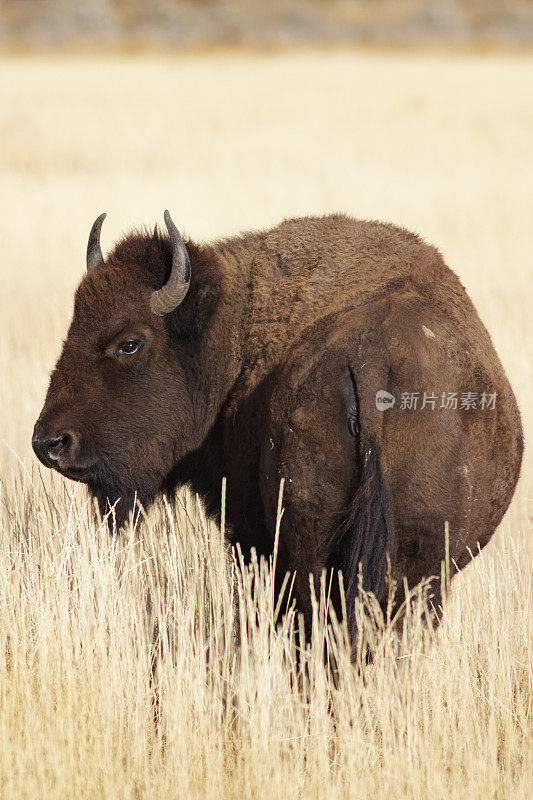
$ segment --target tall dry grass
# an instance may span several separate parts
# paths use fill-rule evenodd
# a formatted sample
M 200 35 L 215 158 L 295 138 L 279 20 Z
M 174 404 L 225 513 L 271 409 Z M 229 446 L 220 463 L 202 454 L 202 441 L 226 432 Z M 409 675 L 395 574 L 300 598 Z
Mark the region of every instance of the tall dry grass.
M 452 583 L 441 628 L 430 635 L 415 613 L 400 632 L 366 630 L 377 652 L 362 674 L 350 666 L 343 627 L 325 625 L 323 598 L 318 597 L 313 643 L 303 644 L 297 616 L 277 614 L 268 566 L 257 565 L 254 582 L 192 497 L 184 493 L 172 508 L 161 504 L 134 528 L 110 539 L 81 488 L 39 472 L 28 449 L 31 431 L 72 307 L 72 291 L 83 271 L 84 244 L 92 218 L 107 209 L 104 246 L 133 224 L 154 223 L 167 205 L 185 232 L 204 238 L 273 223 L 283 216 L 342 209 L 361 217 L 381 217 L 408 225 L 438 244 L 467 287 L 491 333 L 519 398 L 527 434 L 531 429 L 531 277 L 533 62 L 526 60 L 417 58 L 314 54 L 270 57 L 209 57 L 178 60 L 5 60 L 0 63 L 0 198 L 2 217 L 0 381 L 1 434 L 0 591 L 0 798 L 169 797 L 349 798 L 354 797 L 530 797 L 533 782 L 532 699 L 533 607 L 530 518 L 531 459 L 528 451 L 516 499 L 491 545 Z M 324 648 L 338 667 L 336 683 L 321 658 Z

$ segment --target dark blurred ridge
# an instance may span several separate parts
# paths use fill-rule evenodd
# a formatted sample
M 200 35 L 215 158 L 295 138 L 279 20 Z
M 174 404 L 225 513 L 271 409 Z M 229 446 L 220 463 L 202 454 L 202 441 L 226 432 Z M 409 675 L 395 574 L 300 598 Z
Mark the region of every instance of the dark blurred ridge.
M 335 45 L 414 46 L 438 45 L 464 47 L 530 48 L 533 44 L 533 0 L 270 0 L 133 0 L 0 0 L 0 47 L 4 49 L 21 48 L 94 47 L 185 48 L 233 45 L 268 47 L 313 44 Z

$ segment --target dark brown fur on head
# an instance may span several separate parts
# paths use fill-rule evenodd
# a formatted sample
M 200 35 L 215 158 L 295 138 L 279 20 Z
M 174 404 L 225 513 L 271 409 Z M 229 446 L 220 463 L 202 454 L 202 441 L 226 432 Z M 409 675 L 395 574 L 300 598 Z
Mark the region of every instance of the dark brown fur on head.
M 153 314 L 149 304 L 151 293 L 165 283 L 170 273 L 172 257 L 170 240 L 156 229 L 151 233 L 133 233 L 123 239 L 107 257 L 104 265 L 87 273 L 76 292 L 73 318 L 61 356 L 51 377 L 47 398 L 38 424 L 42 430 L 75 430 L 77 441 L 75 466 L 67 459 L 63 469 L 60 457 L 57 468 L 69 477 L 83 480 L 97 498 L 102 514 L 114 505 L 117 525 L 123 524 L 136 499 L 148 506 L 161 487 L 163 481 L 177 461 L 201 443 L 197 432 L 202 429 L 202 411 L 195 396 L 195 374 L 199 368 L 197 346 L 203 328 L 216 309 L 222 282 L 216 255 L 189 242 L 188 250 L 195 266 L 188 294 L 175 312 L 164 317 Z M 142 340 L 140 351 L 132 356 L 115 357 L 116 347 L 129 338 Z

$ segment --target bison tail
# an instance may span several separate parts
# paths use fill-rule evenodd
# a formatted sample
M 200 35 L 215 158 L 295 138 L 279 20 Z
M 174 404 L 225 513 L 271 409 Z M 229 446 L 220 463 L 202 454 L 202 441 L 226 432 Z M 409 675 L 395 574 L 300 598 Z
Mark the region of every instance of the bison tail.
M 386 588 L 388 568 L 394 563 L 396 552 L 396 540 L 391 505 L 381 466 L 379 446 L 374 442 L 368 443 L 363 454 L 363 465 L 359 483 L 349 509 L 348 515 L 339 532 L 342 543 L 340 551 L 344 553 L 343 576 L 345 587 L 345 595 L 348 612 L 348 623 L 350 635 L 354 641 L 357 630 L 355 618 L 355 602 L 361 588 L 366 592 L 373 592 L 378 602 L 382 602 Z
M 355 616 L 355 603 L 361 588 L 366 592 L 372 592 L 380 604 L 383 600 L 387 585 L 387 574 L 396 557 L 396 539 L 389 495 L 381 466 L 379 446 L 373 442 L 366 445 L 363 455 L 363 464 L 359 484 L 349 508 L 348 515 L 338 531 L 337 548 L 344 555 L 342 568 L 350 637 L 355 642 L 357 627 Z
M 379 337 L 360 336 L 351 365 L 341 378 L 341 394 L 346 418 L 353 423 L 348 427 L 354 439 L 355 451 L 359 467 L 353 494 L 344 519 L 329 543 L 331 562 L 342 570 L 349 631 L 352 643 L 356 642 L 357 632 L 355 605 L 360 589 L 373 595 L 381 605 L 384 601 L 389 568 L 395 564 L 397 547 L 391 501 L 384 472 L 381 451 L 381 443 L 383 436 L 383 412 L 378 409 L 375 400 L 377 391 L 388 388 L 390 371 Z

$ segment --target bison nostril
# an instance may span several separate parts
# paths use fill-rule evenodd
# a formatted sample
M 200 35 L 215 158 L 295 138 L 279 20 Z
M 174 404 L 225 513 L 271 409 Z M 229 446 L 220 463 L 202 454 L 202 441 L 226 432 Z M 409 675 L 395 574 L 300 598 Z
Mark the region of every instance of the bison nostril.
M 68 445 L 70 441 L 70 437 L 67 433 L 59 437 L 48 439 L 45 444 L 46 447 L 49 453 L 54 454 L 58 454 L 64 450 Z
M 66 433 L 55 439 L 50 442 L 50 446 L 59 449 L 66 449 L 70 444 L 72 438 L 70 434 Z
M 73 437 L 70 432 L 62 432 L 60 435 L 41 439 L 34 438 L 32 442 L 35 452 L 47 466 L 54 464 L 58 461 L 60 456 L 68 452 L 72 445 Z
M 63 436 L 51 438 L 47 439 L 43 444 L 43 449 L 50 460 L 55 461 L 58 459 L 60 454 L 65 450 L 65 448 L 68 443 L 68 437 L 63 435 Z
M 38 422 L 35 427 L 32 442 L 33 450 L 39 459 L 46 467 L 57 469 L 61 471 L 74 469 L 79 470 L 84 469 L 84 464 L 80 462 L 80 452 L 81 434 L 74 429 L 58 430 L 52 431 L 57 435 L 51 436 L 46 433 Z

